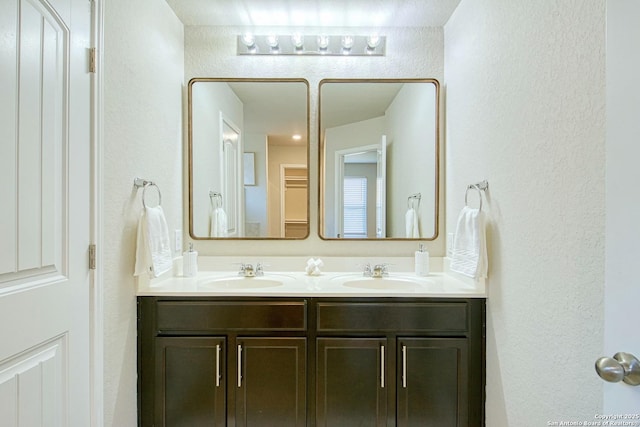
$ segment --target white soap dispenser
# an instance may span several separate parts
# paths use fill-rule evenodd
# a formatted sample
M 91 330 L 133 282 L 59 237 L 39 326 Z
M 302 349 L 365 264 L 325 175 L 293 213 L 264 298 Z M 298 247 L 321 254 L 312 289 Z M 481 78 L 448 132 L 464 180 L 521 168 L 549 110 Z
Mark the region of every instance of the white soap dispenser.
M 424 248 L 424 244 L 419 244 L 419 250 L 415 252 L 415 274 L 418 276 L 427 276 L 429 273 L 429 254 Z
M 197 262 L 198 252 L 193 250 L 193 245 L 191 242 L 189 245 L 189 251 L 183 253 L 183 275 L 186 277 L 193 277 L 197 275 L 198 271 L 198 264 Z

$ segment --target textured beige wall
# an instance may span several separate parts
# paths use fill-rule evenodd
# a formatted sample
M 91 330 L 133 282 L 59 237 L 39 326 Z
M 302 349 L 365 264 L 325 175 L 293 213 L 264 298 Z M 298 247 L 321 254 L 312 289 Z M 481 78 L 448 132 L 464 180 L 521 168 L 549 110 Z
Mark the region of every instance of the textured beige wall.
M 490 258 L 487 341 L 487 426 L 495 427 L 548 425 L 547 421 L 592 421 L 602 406 L 602 382 L 594 373 L 593 364 L 602 351 L 603 331 L 605 130 L 605 0 L 534 1 L 464 0 L 445 27 L 445 71 L 447 118 L 447 227 L 452 230 L 463 203 L 466 185 L 486 178 L 489 183 L 487 210 L 490 216 L 489 251 Z
M 127 427 L 137 425 L 136 376 L 136 314 L 135 283 L 133 275 L 137 219 L 141 209 L 141 191 L 132 191 L 133 177 L 140 177 L 156 181 L 162 193 L 162 203 L 170 231 L 182 227 L 182 169 L 181 165 L 183 58 L 183 27 L 165 2 L 160 0 L 108 0 L 104 6 L 104 172 L 104 382 L 104 425 L 110 427 Z

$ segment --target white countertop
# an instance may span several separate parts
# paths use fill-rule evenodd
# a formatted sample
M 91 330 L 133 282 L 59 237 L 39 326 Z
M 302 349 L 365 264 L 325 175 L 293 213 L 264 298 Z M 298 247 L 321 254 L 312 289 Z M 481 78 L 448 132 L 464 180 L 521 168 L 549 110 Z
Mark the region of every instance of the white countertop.
M 447 264 L 440 259 L 432 259 L 433 271 L 427 276 L 417 276 L 406 268 L 408 263 L 406 259 L 393 258 L 389 260 L 389 275 L 384 278 L 366 278 L 355 269 L 344 269 L 344 265 L 371 262 L 363 259 L 350 258 L 347 263 L 342 259 L 322 258 L 326 266 L 332 268 L 314 277 L 289 268 L 276 270 L 270 269 L 267 265 L 284 266 L 302 265 L 302 271 L 307 257 L 287 257 L 287 260 L 270 258 L 263 261 L 266 265 L 264 276 L 252 278 L 241 278 L 235 269 L 200 271 L 196 277 L 175 277 L 170 274 L 165 277 L 149 280 L 138 280 L 137 296 L 218 296 L 222 297 L 235 296 L 268 297 L 376 297 L 487 298 L 484 280 L 478 281 L 446 271 L 437 271 Z M 214 259 L 204 259 L 200 261 L 201 266 L 223 265 L 234 263 L 235 259 L 220 257 Z M 394 271 L 394 264 L 403 270 Z M 381 262 L 375 259 L 372 264 Z M 253 262 L 249 260 L 240 262 Z

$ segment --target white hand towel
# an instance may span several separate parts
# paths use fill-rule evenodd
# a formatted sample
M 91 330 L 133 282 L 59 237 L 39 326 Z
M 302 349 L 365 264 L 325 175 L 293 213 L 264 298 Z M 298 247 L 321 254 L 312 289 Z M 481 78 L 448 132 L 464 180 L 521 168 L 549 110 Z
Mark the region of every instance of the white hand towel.
M 138 223 L 137 242 L 135 270 L 134 275 L 139 276 L 147 273 L 152 279 L 172 269 L 173 264 L 167 223 L 161 206 L 144 208 Z
M 218 207 L 213 209 L 210 220 L 210 237 L 227 237 L 228 228 L 227 223 L 227 217 L 226 213 L 222 207 Z
M 468 207 L 464 207 L 459 215 L 457 225 L 453 246 L 453 258 L 450 265 L 451 270 L 476 279 L 487 277 L 488 265 L 486 242 L 486 229 L 484 213 L 477 209 Z
M 409 208 L 406 213 L 405 216 L 406 234 L 406 238 L 420 238 L 419 225 L 419 219 L 417 211 L 413 208 Z

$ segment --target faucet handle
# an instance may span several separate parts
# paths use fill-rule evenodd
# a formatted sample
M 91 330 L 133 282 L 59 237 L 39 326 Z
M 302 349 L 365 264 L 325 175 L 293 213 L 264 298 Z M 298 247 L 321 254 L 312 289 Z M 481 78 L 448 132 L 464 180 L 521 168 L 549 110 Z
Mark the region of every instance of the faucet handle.
M 256 275 L 254 276 L 260 276 L 264 275 L 263 264 L 259 262 L 257 262 L 256 265 L 254 274 Z
M 370 263 L 366 263 L 363 268 L 363 276 L 370 277 L 371 277 L 372 273 L 372 268 Z

